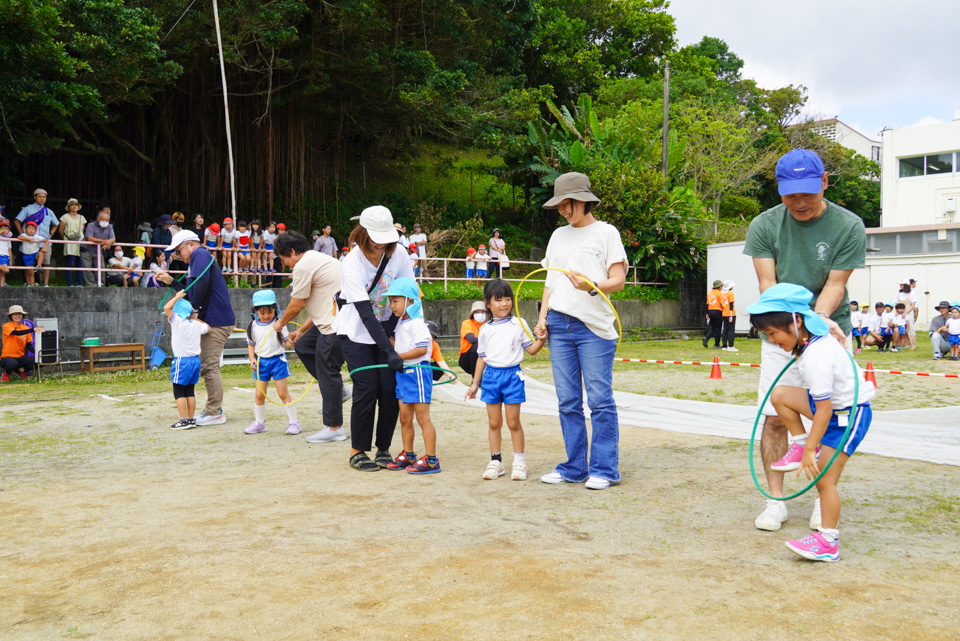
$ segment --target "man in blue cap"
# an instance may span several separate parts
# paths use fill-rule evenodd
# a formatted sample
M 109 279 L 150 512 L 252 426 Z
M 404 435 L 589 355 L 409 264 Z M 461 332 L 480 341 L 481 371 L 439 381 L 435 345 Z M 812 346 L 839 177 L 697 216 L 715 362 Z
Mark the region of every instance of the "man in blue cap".
M 852 329 L 846 284 L 853 270 L 865 266 L 866 236 L 862 218 L 826 200 L 823 195 L 828 185 L 828 175 L 821 159 L 815 152 L 798 148 L 784 154 L 777 163 L 776 176 L 782 203 L 760 214 L 750 223 L 744 253 L 752 257 L 761 292 L 778 283 L 790 283 L 803 286 L 815 294 L 811 306 L 825 320 L 831 331 L 849 348 L 852 344 L 848 338 Z M 788 446 L 786 429 L 769 401 L 762 409 L 765 419 L 761 440 L 761 452 L 770 495 L 783 497 L 783 473 L 771 471 L 770 466 L 784 455 Z M 790 355 L 764 340 L 761 350 L 761 366 L 758 402 L 762 401 L 777 375 L 789 361 Z M 757 529 L 777 531 L 788 516 L 785 502 L 769 500 L 765 509 L 755 522 Z M 802 386 L 798 369 L 795 364 L 780 379 L 780 384 Z M 820 526 L 819 499 L 809 520 L 812 529 Z

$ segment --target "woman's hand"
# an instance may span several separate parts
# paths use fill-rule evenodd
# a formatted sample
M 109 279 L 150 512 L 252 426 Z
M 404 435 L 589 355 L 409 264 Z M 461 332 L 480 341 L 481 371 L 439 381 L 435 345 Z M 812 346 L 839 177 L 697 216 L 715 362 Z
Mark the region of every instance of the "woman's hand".
M 800 468 L 798 468 L 797 474 L 798 478 L 804 472 L 809 480 L 813 480 L 820 472 L 816 458 L 816 448 L 810 449 L 807 445 L 804 449 Z
M 593 281 L 588 278 L 584 275 L 574 270 L 570 270 L 569 273 L 564 273 L 574 288 L 581 291 L 589 292 L 594 290 Z

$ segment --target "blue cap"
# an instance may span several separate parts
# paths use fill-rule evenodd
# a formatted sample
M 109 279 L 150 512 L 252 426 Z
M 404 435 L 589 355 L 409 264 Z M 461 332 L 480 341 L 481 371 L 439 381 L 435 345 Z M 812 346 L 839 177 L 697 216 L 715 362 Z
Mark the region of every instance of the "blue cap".
M 801 286 L 788 283 L 779 283 L 768 288 L 762 293 L 758 302 L 746 308 L 747 312 L 752 315 L 757 315 L 772 312 L 785 312 L 803 315 L 805 328 L 813 335 L 824 336 L 829 333 L 829 329 L 825 321 L 811 309 L 810 304 L 813 298 L 813 293 Z
M 825 172 L 824 164 L 820 158 L 815 152 L 804 149 L 797 149 L 786 153 L 778 161 L 775 174 L 778 182 L 779 195 L 784 196 L 799 193 L 815 194 L 822 192 L 822 177 Z
M 257 290 L 252 297 L 252 303 L 254 307 L 277 305 L 277 301 L 275 292 L 271 290 Z
M 419 296 L 419 287 L 414 279 L 407 277 L 402 277 L 394 280 L 390 283 L 384 295 L 389 296 L 396 296 L 413 299 L 414 303 L 406 308 L 406 312 L 413 318 L 422 318 L 422 305 Z
M 173 312 L 183 319 L 187 319 L 195 311 L 190 302 L 185 299 L 178 299 L 173 308 Z

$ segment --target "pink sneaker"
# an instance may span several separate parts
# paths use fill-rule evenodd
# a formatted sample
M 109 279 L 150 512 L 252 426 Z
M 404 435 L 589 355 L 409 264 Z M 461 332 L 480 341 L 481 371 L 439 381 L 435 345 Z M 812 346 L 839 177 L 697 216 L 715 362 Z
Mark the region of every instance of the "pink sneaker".
M 804 449 L 804 445 L 797 443 L 792 443 L 783 458 L 771 465 L 771 470 L 781 472 L 786 472 L 793 471 L 799 468 L 801 464 Z M 818 447 L 816 451 L 816 455 L 819 460 L 820 448 Z
M 785 546 L 790 550 L 807 559 L 815 561 L 836 562 L 840 560 L 839 545 L 839 540 L 830 544 L 820 532 L 815 532 L 799 540 L 792 540 L 785 542 Z
M 288 424 L 288 428 L 285 433 L 287 435 L 298 435 L 301 431 L 301 425 L 297 422 L 292 422 Z
M 256 421 L 254 421 L 249 427 L 244 430 L 244 434 L 256 434 L 265 432 L 266 428 L 264 424 Z

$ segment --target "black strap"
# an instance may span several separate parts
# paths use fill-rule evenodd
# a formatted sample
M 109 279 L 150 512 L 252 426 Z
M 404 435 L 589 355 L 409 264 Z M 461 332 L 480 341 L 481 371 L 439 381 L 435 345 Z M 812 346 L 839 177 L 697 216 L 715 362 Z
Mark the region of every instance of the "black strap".
M 390 259 L 385 252 L 382 256 L 381 262 L 375 275 L 375 276 L 367 290 L 368 295 L 372 293 L 380 279 Z M 341 291 L 338 291 L 334 297 L 338 309 L 342 308 L 345 305 L 349 303 L 340 296 Z

